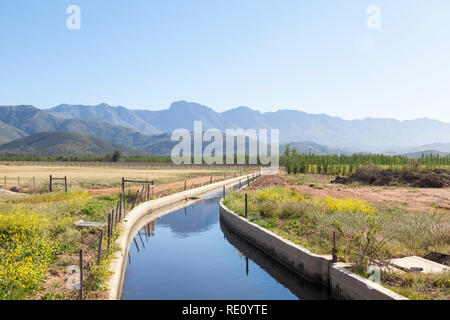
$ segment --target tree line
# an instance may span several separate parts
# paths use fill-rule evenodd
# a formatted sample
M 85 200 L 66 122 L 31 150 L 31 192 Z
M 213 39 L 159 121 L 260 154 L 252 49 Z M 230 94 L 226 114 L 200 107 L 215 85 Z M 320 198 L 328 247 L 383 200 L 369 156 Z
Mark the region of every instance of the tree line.
M 0 155 L 0 161 L 17 161 L 28 162 L 26 161 L 35 162 L 134 162 L 157 163 L 171 163 L 171 156 L 149 155 L 138 155 L 130 156 L 122 155 L 121 151 L 117 151 L 112 154 L 101 155 L 91 156 L 69 156 L 65 155 L 55 156 L 22 155 Z
M 400 169 L 408 168 L 412 166 L 419 167 L 423 169 L 450 168 L 450 155 L 445 156 L 433 155 L 427 155 L 423 154 L 420 158 L 415 159 L 404 156 L 396 155 L 371 154 L 331 155 L 299 154 L 295 148 L 291 148 L 288 144 L 280 158 L 280 164 L 286 167 L 288 174 L 305 173 L 314 173 L 334 175 L 347 175 L 355 172 L 356 168 L 363 166 L 372 165 L 379 166 L 385 168 Z

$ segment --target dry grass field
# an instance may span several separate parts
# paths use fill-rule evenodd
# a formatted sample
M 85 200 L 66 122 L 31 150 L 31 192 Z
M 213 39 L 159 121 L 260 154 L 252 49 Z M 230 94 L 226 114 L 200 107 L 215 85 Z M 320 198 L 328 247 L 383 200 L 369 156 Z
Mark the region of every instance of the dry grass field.
M 69 188 L 92 189 L 102 189 L 117 188 L 120 186 L 122 177 L 132 180 L 144 180 L 155 181 L 155 184 L 161 184 L 170 183 L 192 179 L 199 177 L 204 177 L 203 180 L 213 176 L 217 179 L 225 174 L 229 177 L 239 170 L 201 168 L 191 169 L 153 169 L 131 168 L 91 167 L 34 166 L 0 165 L 0 188 L 9 190 L 28 191 L 32 190 L 35 184 L 37 190 L 48 187 L 49 181 L 49 175 L 59 178 L 67 176 Z M 55 182 L 56 189 L 65 187 L 62 182 Z M 5 186 L 5 176 L 6 178 L 6 189 Z

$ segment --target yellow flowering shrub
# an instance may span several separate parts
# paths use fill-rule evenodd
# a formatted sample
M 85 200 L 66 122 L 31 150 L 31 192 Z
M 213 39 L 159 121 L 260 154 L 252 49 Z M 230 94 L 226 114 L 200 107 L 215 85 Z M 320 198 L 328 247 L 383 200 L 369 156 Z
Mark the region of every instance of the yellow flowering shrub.
M 48 235 L 45 231 L 49 221 L 41 215 L 32 211 L 27 212 L 27 209 L 19 206 L 8 211 L 0 212 L 0 299 L 19 299 L 37 289 L 44 280 L 49 267 L 53 259 L 56 250 L 55 245 Z
M 251 198 L 257 201 L 273 200 L 279 203 L 290 201 L 296 201 L 300 202 L 305 200 L 304 196 L 299 192 L 288 188 L 280 187 L 269 187 L 271 188 L 262 189 L 251 192 Z
M 327 211 L 336 212 L 344 212 L 363 213 L 368 215 L 372 215 L 376 214 L 376 209 L 367 203 L 363 201 L 355 199 L 339 199 L 331 197 L 326 197 L 322 198 L 318 198 L 314 200 L 317 207 L 324 207 Z

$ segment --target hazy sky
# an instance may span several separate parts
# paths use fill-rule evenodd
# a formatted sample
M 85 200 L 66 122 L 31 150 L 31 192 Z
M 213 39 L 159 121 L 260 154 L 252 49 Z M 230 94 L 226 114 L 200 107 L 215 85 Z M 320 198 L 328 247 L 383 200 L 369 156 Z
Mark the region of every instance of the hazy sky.
M 399 119 L 428 117 L 450 122 L 450 1 L 446 0 L 361 0 L 329 1 L 197 0 L 162 1 L 136 0 L 126 1 L 112 0 L 1 0 L 0 5 L 0 105 L 32 104 L 43 109 L 62 103 L 77 104 L 97 104 L 102 102 L 134 108 L 159 109 L 168 107 L 175 100 L 185 100 L 199 102 L 220 111 L 243 105 L 263 111 L 272 111 L 283 108 L 297 109 L 312 113 L 325 113 L 349 119 L 369 117 L 393 117 Z M 77 4 L 81 10 L 81 30 L 69 30 L 66 25 L 68 5 Z M 377 5 L 381 10 L 381 30 L 367 28 L 368 5 Z

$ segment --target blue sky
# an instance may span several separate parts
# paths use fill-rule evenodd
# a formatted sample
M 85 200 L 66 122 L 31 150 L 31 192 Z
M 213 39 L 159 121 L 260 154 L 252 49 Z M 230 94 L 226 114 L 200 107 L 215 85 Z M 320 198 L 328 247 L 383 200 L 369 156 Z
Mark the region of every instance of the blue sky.
M 377 0 L 315 1 L 211 0 L 158 1 L 140 0 L 125 1 L 87 0 L 2 0 L 0 4 L 0 105 L 32 104 L 43 109 L 63 103 L 76 104 L 97 104 L 102 102 L 131 108 L 160 109 L 168 107 L 175 100 L 197 101 L 220 112 L 238 106 L 247 106 L 264 112 L 285 108 L 301 110 L 312 113 L 325 113 L 348 119 L 371 117 L 390 117 L 401 119 L 428 117 L 450 122 L 450 0 L 407 0 L 385 1 Z M 81 30 L 70 30 L 66 28 L 67 8 L 71 3 L 81 7 Z M 381 10 L 381 30 L 371 30 L 366 27 L 368 5 L 378 5 Z

